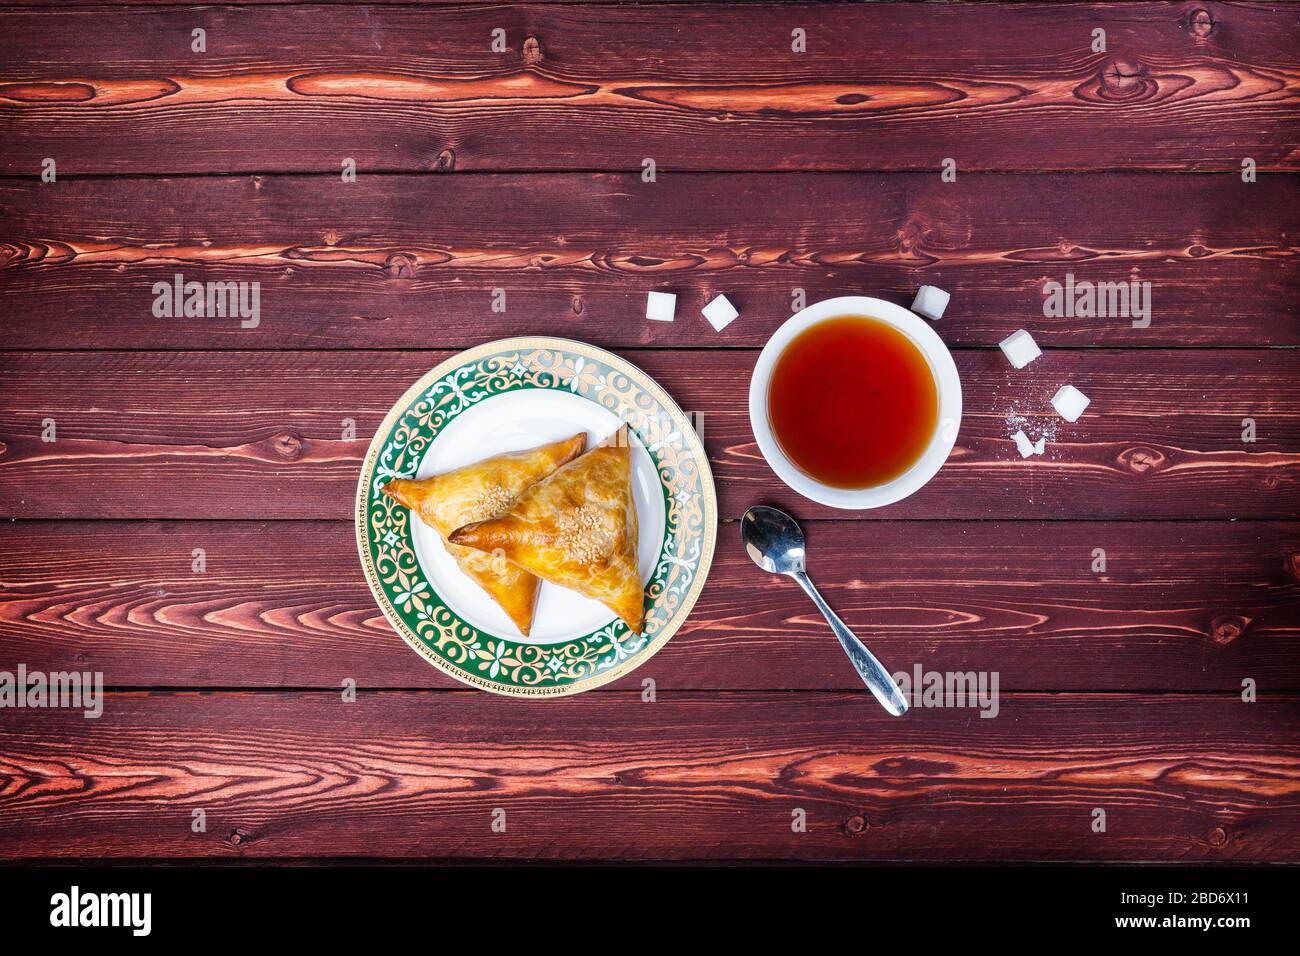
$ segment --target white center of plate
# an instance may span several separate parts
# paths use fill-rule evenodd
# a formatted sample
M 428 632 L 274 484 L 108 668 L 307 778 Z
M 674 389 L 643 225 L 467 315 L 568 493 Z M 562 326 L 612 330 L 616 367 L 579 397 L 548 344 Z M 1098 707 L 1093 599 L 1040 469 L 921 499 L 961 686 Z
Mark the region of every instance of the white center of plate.
M 526 389 L 491 396 L 463 412 L 444 427 L 426 453 L 416 475 L 421 478 L 444 472 L 502 453 L 526 449 L 567 438 L 580 431 L 587 431 L 588 448 L 604 440 L 621 426 L 621 420 L 611 412 L 575 394 L 545 389 Z M 447 553 L 438 534 L 416 518 L 412 521 L 414 544 L 418 560 L 433 589 L 461 619 L 485 633 L 517 641 L 538 644 L 558 643 L 590 633 L 614 620 L 614 614 L 598 602 L 547 582 L 541 584 L 531 635 L 524 638 L 498 605 L 461 570 Z M 634 436 L 632 446 L 632 484 L 639 525 L 638 557 L 642 583 L 649 579 L 662 549 L 667 514 L 660 482 L 652 457 Z

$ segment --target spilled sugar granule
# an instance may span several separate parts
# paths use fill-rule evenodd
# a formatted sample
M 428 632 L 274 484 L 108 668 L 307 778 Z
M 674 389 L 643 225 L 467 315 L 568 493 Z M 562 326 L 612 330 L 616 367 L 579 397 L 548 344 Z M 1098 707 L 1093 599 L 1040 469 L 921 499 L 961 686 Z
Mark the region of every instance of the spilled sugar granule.
M 1057 419 L 1030 418 L 1008 409 L 1006 414 L 1005 423 L 1008 437 L 1012 438 L 1016 432 L 1024 432 L 1026 437 L 1030 438 L 1035 446 L 1041 441 L 1048 445 L 1054 441 L 1057 435 Z

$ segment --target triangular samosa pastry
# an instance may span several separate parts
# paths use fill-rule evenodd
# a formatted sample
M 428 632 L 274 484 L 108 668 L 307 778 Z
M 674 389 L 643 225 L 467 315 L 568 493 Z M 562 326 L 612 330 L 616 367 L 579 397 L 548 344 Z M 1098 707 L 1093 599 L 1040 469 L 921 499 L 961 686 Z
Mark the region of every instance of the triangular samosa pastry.
M 631 452 L 626 424 L 611 439 L 565 465 L 521 494 L 505 515 L 464 526 L 449 536 L 453 542 L 504 556 L 518 566 L 546 580 L 602 602 L 635 632 L 641 633 L 644 616 L 644 593 L 638 569 L 638 524 L 631 484 Z
M 526 637 L 530 631 L 539 583 L 535 577 L 496 554 L 454 544 L 448 540 L 451 533 L 466 524 L 503 514 L 519 494 L 583 452 L 587 443 L 585 432 L 570 438 L 536 448 L 500 455 L 441 474 L 422 479 L 392 479 L 382 489 L 383 493 L 417 513 L 424 522 L 439 533 L 449 553 L 465 573 L 488 592 Z

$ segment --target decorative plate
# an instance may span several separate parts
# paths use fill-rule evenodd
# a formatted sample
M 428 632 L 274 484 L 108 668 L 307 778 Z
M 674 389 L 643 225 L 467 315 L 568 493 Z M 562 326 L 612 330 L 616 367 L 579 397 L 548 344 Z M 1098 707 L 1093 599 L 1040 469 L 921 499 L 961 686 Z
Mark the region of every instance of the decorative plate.
M 567 695 L 599 687 L 644 663 L 669 640 L 689 614 L 703 586 L 715 547 L 717 505 L 708 459 L 692 423 L 671 398 L 645 373 L 610 352 L 572 340 L 528 337 L 495 341 L 461 353 L 424 375 L 393 407 L 375 434 L 363 464 L 356 502 L 357 543 L 368 584 L 386 618 L 409 645 L 433 664 L 462 682 L 500 694 L 523 696 Z M 602 604 L 546 582 L 542 584 L 531 634 L 524 638 L 489 596 L 459 571 L 435 532 L 380 491 L 394 477 L 425 477 L 511 450 L 532 447 L 586 430 L 590 446 L 610 435 L 625 421 L 633 434 L 633 490 L 638 514 L 640 567 L 646 587 L 646 614 L 643 634 L 634 634 Z

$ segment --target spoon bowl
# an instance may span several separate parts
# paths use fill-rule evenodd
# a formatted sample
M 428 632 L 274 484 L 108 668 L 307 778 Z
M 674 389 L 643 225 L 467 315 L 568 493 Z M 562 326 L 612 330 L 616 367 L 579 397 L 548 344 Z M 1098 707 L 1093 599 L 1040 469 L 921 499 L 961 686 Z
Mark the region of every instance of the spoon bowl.
M 757 506 L 749 509 L 742 518 L 742 538 L 749 556 L 760 567 L 769 572 L 786 575 L 805 570 L 805 538 L 799 525 L 787 514 L 777 509 L 764 506 Z

